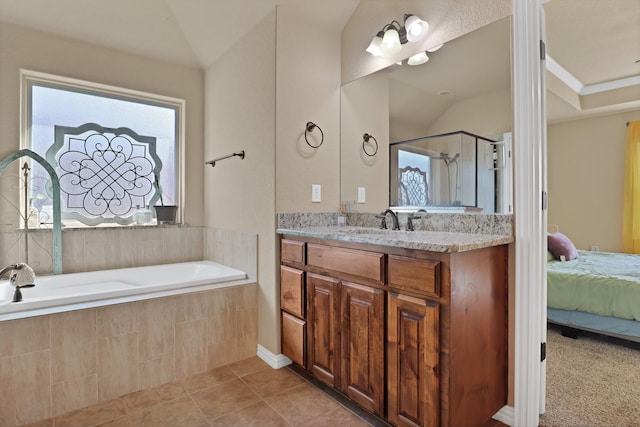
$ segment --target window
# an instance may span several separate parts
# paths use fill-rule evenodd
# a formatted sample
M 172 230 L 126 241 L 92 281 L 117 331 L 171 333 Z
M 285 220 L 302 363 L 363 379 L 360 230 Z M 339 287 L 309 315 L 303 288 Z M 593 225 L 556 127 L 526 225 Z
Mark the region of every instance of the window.
M 30 149 L 51 163 L 60 179 L 63 221 L 67 225 L 131 224 L 138 209 L 160 204 L 177 205 L 180 198 L 180 164 L 182 141 L 183 100 L 22 70 L 22 79 L 24 127 L 23 147 Z M 46 186 L 30 186 L 28 198 L 31 202 L 30 211 L 37 210 L 40 223 L 50 222 L 52 202 Z M 35 181 L 47 180 L 36 167 L 30 177 Z

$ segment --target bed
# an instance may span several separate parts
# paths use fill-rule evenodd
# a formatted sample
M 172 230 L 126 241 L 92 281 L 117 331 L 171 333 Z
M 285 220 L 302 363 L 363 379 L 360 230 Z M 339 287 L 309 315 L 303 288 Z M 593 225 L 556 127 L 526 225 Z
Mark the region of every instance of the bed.
M 634 341 L 640 342 L 640 255 L 576 250 L 577 258 L 566 262 L 550 257 L 547 266 L 547 321 L 566 327 L 590 331 Z

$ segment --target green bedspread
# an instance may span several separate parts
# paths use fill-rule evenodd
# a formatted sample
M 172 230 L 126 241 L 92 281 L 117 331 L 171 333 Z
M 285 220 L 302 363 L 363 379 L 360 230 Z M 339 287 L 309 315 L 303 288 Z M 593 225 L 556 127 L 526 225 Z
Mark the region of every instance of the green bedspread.
M 558 309 L 583 311 L 600 315 L 629 319 L 640 320 L 640 255 L 621 254 L 615 253 L 582 251 L 578 250 L 578 259 L 566 262 L 552 260 L 547 263 L 547 270 L 548 286 L 547 290 L 549 307 Z

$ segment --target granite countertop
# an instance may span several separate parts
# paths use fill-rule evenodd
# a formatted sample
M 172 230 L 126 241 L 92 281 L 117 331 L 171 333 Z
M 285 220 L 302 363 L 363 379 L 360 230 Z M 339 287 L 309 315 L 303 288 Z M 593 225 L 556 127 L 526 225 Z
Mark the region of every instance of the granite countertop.
M 281 228 L 277 230 L 278 234 L 334 240 L 348 242 L 370 244 L 445 253 L 450 252 L 461 252 L 512 243 L 514 237 L 507 235 L 465 233 L 459 232 L 429 231 L 416 230 L 416 231 L 393 230 L 364 227 L 340 226 L 314 226 L 296 228 Z

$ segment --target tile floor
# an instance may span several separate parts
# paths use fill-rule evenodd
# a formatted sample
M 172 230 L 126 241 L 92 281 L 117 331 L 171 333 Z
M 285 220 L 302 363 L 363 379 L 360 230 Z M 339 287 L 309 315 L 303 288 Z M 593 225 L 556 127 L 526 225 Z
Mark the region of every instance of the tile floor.
M 137 392 L 109 401 L 29 425 L 33 427 L 169 427 L 258 426 L 262 427 L 275 426 L 387 426 L 384 422 L 361 409 L 354 407 L 338 395 L 334 398 L 291 369 L 274 370 L 256 356 L 248 359 L 190 377 L 183 381 L 164 385 L 156 388 Z M 496 427 L 505 425 L 496 421 L 492 421 L 484 427 Z

